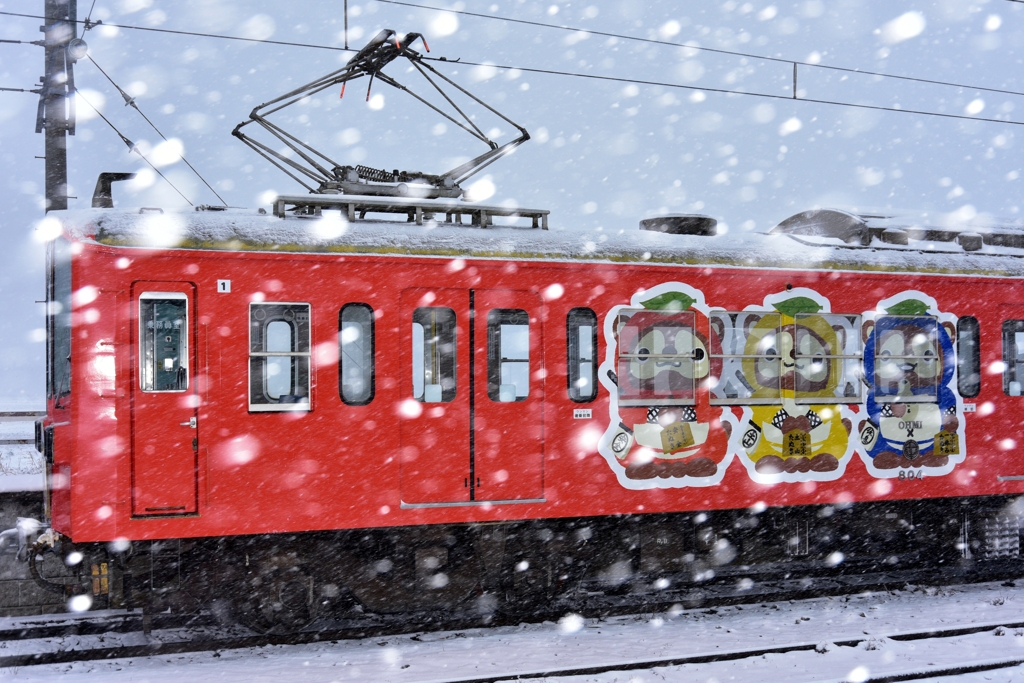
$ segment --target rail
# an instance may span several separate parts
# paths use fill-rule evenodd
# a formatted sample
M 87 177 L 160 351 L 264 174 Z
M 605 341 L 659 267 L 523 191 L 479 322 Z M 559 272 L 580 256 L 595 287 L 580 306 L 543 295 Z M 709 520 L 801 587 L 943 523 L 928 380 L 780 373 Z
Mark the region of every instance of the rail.
M 279 196 L 274 202 L 273 214 L 284 219 L 289 210 L 299 210 L 317 216 L 323 209 L 340 209 L 345 213 L 349 222 L 365 218 L 367 213 L 406 214 L 408 221 L 421 225 L 427 220 L 435 220 L 435 216 L 444 214 L 444 224 L 465 225 L 463 218 L 469 216 L 470 226 L 484 228 L 492 226 L 494 217 L 524 218 L 531 221 L 530 228 L 547 230 L 549 211 L 540 209 L 516 208 L 467 204 L 458 200 L 402 198 L 396 197 L 376 197 L 357 195 L 305 195 L 301 196 Z
M 47 416 L 45 412 L 27 411 L 0 411 L 0 422 L 33 421 L 39 418 Z

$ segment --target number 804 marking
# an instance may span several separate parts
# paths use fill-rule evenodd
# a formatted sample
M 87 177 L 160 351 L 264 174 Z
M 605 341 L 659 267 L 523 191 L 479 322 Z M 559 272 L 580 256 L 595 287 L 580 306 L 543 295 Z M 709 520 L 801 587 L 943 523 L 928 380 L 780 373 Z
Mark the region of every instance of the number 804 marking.
M 898 475 L 898 479 L 902 481 L 907 480 L 907 481 L 914 480 L 920 480 L 924 478 L 924 472 L 917 470 L 901 470 Z

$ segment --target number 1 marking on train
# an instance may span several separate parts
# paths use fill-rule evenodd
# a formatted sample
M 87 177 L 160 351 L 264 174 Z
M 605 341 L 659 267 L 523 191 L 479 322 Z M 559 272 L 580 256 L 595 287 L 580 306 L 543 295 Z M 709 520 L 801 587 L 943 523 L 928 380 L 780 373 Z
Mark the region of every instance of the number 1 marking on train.
M 220 293 L 231 293 L 231 280 L 217 280 L 217 291 Z

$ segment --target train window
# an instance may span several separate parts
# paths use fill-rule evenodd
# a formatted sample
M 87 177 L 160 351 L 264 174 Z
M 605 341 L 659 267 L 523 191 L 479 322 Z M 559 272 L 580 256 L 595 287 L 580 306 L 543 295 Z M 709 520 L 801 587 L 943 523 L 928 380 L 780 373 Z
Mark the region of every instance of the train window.
M 487 332 L 488 336 L 488 396 L 494 402 L 510 402 L 523 401 L 528 397 L 530 388 L 530 366 L 529 353 L 530 347 L 529 324 L 529 315 L 525 310 L 515 309 L 494 309 L 488 312 Z
M 746 405 L 777 404 L 785 398 L 804 404 L 858 403 L 861 399 L 860 365 L 862 356 L 860 315 L 810 312 L 749 311 L 737 312 L 711 311 L 709 341 L 711 346 L 712 370 L 711 403 L 717 405 Z
M 310 409 L 310 305 L 305 303 L 250 303 L 250 328 L 249 409 L 253 411 L 304 411 Z
M 961 396 L 967 398 L 975 397 L 980 393 L 981 377 L 980 346 L 980 332 L 978 320 L 971 316 L 960 317 L 957 323 L 957 354 L 958 390 Z
M 456 377 L 456 317 L 453 309 L 438 307 L 422 307 L 415 309 L 413 316 L 412 362 L 413 380 L 413 397 L 421 402 L 430 403 L 452 402 L 457 394 Z
M 594 311 L 588 308 L 572 308 L 567 317 L 567 359 L 568 393 L 570 400 L 580 403 L 593 401 L 597 395 L 597 385 L 595 380 L 597 375 L 597 317 Z
M 797 403 L 859 403 L 861 399 L 861 317 L 856 315 L 821 313 L 797 313 L 794 320 L 794 334 L 792 384 Z
M 50 242 L 50 266 L 51 270 L 48 297 L 47 323 L 49 330 L 48 394 L 52 399 L 70 395 L 71 389 L 71 276 L 72 247 L 69 241 L 61 237 Z
M 938 320 L 934 316 L 918 315 L 913 316 L 897 315 L 884 315 L 875 320 L 873 360 L 864 370 L 869 373 L 876 401 L 883 403 L 937 402 L 939 384 L 943 374 L 941 340 Z
M 1003 322 L 1003 360 L 1004 364 L 1003 379 L 1004 392 L 1011 396 L 1021 396 L 1024 379 L 1024 320 L 1008 320 Z
M 184 293 L 166 292 L 148 292 L 141 294 L 139 302 L 140 314 L 140 388 L 147 392 L 166 392 L 185 391 L 188 387 L 188 324 L 187 297 Z
M 695 314 L 691 311 L 673 311 L 644 310 L 622 310 L 615 323 L 618 330 L 618 355 L 616 368 L 619 405 L 628 406 L 695 405 L 695 378 L 706 376 L 709 360 L 706 347 L 695 329 Z
M 350 405 L 366 405 L 373 399 L 375 388 L 374 355 L 374 312 L 370 306 L 360 303 L 354 303 L 343 306 L 339 313 L 339 388 L 341 400 Z

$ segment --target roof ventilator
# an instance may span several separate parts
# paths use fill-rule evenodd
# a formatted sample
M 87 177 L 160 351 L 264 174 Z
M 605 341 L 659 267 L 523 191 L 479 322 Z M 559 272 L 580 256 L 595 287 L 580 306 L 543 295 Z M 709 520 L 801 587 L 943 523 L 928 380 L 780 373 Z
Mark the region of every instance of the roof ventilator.
M 649 231 L 680 235 L 713 236 L 717 234 L 717 219 L 702 215 L 668 215 L 640 220 L 640 229 Z
M 880 238 L 883 243 L 904 246 L 909 245 L 909 233 L 905 230 L 894 228 L 887 228 L 881 232 Z
M 976 251 L 981 249 L 984 243 L 982 234 L 970 232 L 959 233 L 957 237 L 957 241 L 962 248 L 966 251 Z

